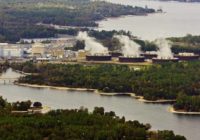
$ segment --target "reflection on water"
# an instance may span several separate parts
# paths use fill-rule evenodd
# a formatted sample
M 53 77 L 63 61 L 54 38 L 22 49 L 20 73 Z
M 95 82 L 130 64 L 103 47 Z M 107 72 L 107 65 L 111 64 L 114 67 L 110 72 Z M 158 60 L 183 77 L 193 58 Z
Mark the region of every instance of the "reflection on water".
M 127 117 L 125 119 L 138 120 L 144 123 L 150 123 L 154 129 L 161 129 L 174 130 L 175 133 L 185 135 L 190 140 L 199 140 L 200 134 L 199 132 L 200 128 L 200 117 L 196 116 L 180 116 L 167 112 L 169 105 L 147 104 L 138 101 L 129 97 L 112 97 L 102 96 L 93 93 L 72 91 L 58 90 L 46 88 L 45 89 L 41 88 L 31 88 L 13 85 L 6 85 L 0 84 L 0 95 L 7 99 L 8 101 L 13 102 L 19 100 L 25 100 L 40 101 L 45 105 L 49 106 L 54 109 L 62 108 L 63 109 L 67 108 L 70 109 L 75 108 L 79 108 L 82 106 L 89 108 L 90 112 L 95 106 L 100 106 L 105 108 L 105 110 L 109 111 L 114 110 L 118 115 Z M 16 73 L 15 73 L 10 70 L 2 76 L 6 77 L 8 75 L 16 76 Z
M 199 17 L 200 9 L 200 3 L 191 3 L 169 2 L 163 2 L 151 0 L 106 0 L 114 3 L 127 4 L 135 6 L 140 6 L 145 7 L 146 4 L 149 7 L 157 9 L 161 7 L 166 13 L 154 14 L 147 16 L 130 16 L 118 18 L 113 18 L 103 21 L 99 22 L 100 26 L 100 30 L 104 29 L 105 30 L 112 30 L 114 29 L 119 30 L 123 29 L 124 30 L 130 31 L 135 35 L 140 37 L 144 39 L 153 40 L 156 38 L 165 37 L 185 36 L 186 34 L 191 33 L 189 34 L 199 35 L 200 33 L 200 15 Z

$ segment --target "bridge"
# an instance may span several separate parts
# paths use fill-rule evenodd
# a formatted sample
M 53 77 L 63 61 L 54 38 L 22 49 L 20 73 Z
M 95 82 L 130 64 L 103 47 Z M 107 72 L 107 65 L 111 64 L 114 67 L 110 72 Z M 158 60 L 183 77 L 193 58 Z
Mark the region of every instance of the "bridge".
M 12 83 L 17 80 L 18 80 L 18 78 L 14 78 L 4 77 L 0 77 L 0 82 L 2 85 L 2 83 L 4 84 L 8 84 Z

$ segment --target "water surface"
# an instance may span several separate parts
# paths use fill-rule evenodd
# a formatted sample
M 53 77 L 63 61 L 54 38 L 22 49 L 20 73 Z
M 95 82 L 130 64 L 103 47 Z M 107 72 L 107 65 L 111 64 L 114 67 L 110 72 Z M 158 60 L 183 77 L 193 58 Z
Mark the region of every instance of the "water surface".
M 158 130 L 156 129 L 165 130 L 173 130 L 177 134 L 185 135 L 189 140 L 199 140 L 200 136 L 199 129 L 200 131 L 200 117 L 196 116 L 181 116 L 173 114 L 167 111 L 168 105 L 148 104 L 140 102 L 132 98 L 128 97 L 113 97 L 101 96 L 97 94 L 86 92 L 71 91 L 59 90 L 55 90 L 47 88 L 33 88 L 18 86 L 12 84 L 8 84 L 4 85 L 2 81 L 0 81 L 0 95 L 7 99 L 10 102 L 27 100 L 38 101 L 42 102 L 44 105 L 49 106 L 53 109 L 72 109 L 79 108 L 83 106 L 87 108 L 91 111 L 94 107 L 98 106 L 100 107 L 104 107 L 106 111 L 115 111 L 117 115 L 121 116 L 125 116 L 126 119 L 131 120 L 138 120 L 143 123 L 150 123 L 153 129 Z M 11 75 L 15 77 L 19 75 L 9 70 L 7 73 L 2 75 L 4 77 L 10 77 Z
M 116 29 L 114 30 L 119 30 L 124 29 L 122 30 L 130 31 L 135 35 L 143 39 L 152 40 L 162 37 L 175 37 L 184 36 L 187 34 L 200 35 L 200 3 L 193 3 L 171 2 L 164 2 L 149 0 L 106 0 L 106 1 L 128 5 L 145 7 L 146 5 L 149 7 L 154 8 L 156 9 L 161 8 L 167 13 L 152 14 L 148 16 L 129 16 L 117 18 L 112 18 L 102 21 L 99 22 L 99 26 L 100 24 L 99 30 L 111 30 Z

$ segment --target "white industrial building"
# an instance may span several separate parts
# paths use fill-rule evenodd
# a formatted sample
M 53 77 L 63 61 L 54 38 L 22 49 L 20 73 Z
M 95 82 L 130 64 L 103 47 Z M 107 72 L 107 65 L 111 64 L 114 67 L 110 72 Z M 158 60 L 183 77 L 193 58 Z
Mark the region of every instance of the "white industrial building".
M 24 51 L 23 47 L 19 46 L 15 44 L 8 44 L 4 43 L 2 44 L 1 42 L 0 47 L 0 57 L 7 58 L 7 59 L 16 58 L 20 58 L 24 56 Z

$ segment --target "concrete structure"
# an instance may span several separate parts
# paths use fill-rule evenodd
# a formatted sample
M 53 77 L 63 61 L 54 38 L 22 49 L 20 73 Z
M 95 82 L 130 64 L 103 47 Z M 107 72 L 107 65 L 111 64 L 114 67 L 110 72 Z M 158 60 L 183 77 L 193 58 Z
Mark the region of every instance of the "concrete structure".
M 77 59 L 85 59 L 87 54 L 88 53 L 84 50 L 79 50 L 77 53 Z
M 40 43 L 34 43 L 32 46 L 32 56 L 39 57 L 46 57 L 47 52 L 48 48 L 48 45 Z
M 49 46 L 46 52 L 48 57 L 49 55 L 50 57 L 58 59 L 66 57 L 65 56 L 65 51 L 63 47 L 56 47 L 51 46 L 50 48 Z
M 24 47 L 19 45 L 20 44 L 9 44 L 3 43 L 5 44 L 0 44 L 0 57 L 7 59 L 17 58 L 21 58 L 24 57 Z
M 75 51 L 67 50 L 65 52 L 65 57 L 68 58 L 76 58 L 76 52 Z
M 75 45 L 76 41 L 75 37 L 74 36 L 64 35 L 66 36 L 62 36 L 55 38 L 57 37 L 47 38 L 41 38 L 25 39 L 21 39 L 20 42 L 33 43 L 53 43 L 54 45 L 56 44 L 60 46 L 60 45 L 64 45 L 66 47 L 73 47 Z

